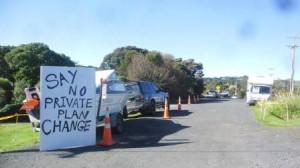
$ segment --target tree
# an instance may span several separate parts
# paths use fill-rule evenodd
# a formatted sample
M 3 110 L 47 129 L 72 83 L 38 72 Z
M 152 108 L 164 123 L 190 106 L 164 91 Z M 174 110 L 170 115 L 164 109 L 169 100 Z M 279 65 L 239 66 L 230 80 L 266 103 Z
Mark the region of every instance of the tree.
M 136 46 L 126 46 L 128 47 L 123 47 L 115 49 L 113 52 L 105 56 L 100 66 L 100 69 L 117 69 L 122 63 L 122 61 L 125 57 L 127 53 L 133 51 L 139 54 L 144 55 L 148 52 L 148 50 L 135 47 Z
M 16 98 L 17 102 L 21 102 L 24 97 L 24 88 L 30 86 L 34 86 L 39 81 L 40 71 L 40 66 L 44 65 L 53 66 L 75 66 L 75 63 L 68 57 L 62 54 L 59 54 L 49 49 L 47 45 L 40 43 L 32 43 L 30 44 L 26 44 L 22 45 L 12 48 L 9 52 L 5 54 L 5 60 L 9 67 L 9 70 L 15 82 L 14 95 Z
M 14 47 L 6 46 L 0 46 L 0 68 L 1 66 L 0 71 L 0 77 L 7 78 L 11 80 L 12 80 L 12 76 L 10 74 L 10 70 L 8 65 L 4 57 L 5 57 L 5 55 Z
M 4 78 L 1 78 L 0 76 L 0 108 L 1 108 L 6 104 L 11 102 L 12 96 L 12 88 L 13 90 L 12 84 L 8 79 Z
M 121 79 L 128 80 L 144 80 L 151 81 L 157 84 L 164 89 L 169 92 L 170 97 L 175 99 L 179 96 L 187 97 L 188 93 L 191 94 L 201 94 L 204 88 L 203 81 L 203 67 L 201 63 L 197 63 L 192 59 L 188 60 L 176 59 L 171 55 L 167 54 L 163 54 L 157 51 L 148 51 L 148 50 L 130 46 L 115 49 L 113 52 L 105 56 L 101 65 L 99 69 L 106 69 L 110 68 L 116 70 Z

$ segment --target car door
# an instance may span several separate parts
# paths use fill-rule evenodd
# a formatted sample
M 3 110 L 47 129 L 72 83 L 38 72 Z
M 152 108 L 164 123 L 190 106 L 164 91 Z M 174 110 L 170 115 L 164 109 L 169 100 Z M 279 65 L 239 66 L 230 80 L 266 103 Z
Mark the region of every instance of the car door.
M 104 100 L 103 98 L 101 104 L 100 116 L 105 115 L 107 108 L 110 113 L 119 112 L 121 112 L 122 111 L 125 104 L 127 102 L 128 96 L 124 83 L 121 81 L 116 80 L 112 81 L 109 81 L 107 85 L 107 96 Z M 99 99 L 99 95 L 97 95 L 98 97 L 98 101 Z
M 163 101 L 164 103 L 164 96 L 160 91 L 160 90 L 155 84 L 151 83 L 150 83 L 151 91 L 152 89 L 151 93 L 152 91 L 152 96 L 155 100 L 156 103 L 161 104 Z
M 127 103 L 126 102 L 128 112 L 130 112 L 138 109 L 143 105 L 144 101 L 144 96 L 141 94 L 139 86 L 137 83 L 129 83 L 131 84 L 127 84 L 126 87 L 127 90 L 129 95 Z

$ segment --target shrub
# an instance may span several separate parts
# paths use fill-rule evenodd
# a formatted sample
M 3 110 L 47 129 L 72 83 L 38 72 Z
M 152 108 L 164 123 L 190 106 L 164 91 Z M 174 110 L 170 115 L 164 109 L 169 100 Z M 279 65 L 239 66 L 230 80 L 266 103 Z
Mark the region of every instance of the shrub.
M 0 110 L 0 117 L 2 117 L 14 114 L 19 111 L 20 107 L 21 109 L 22 104 L 7 104 L 2 108 Z
M 25 98 L 25 94 L 24 89 L 29 86 L 30 86 L 28 81 L 27 81 L 24 79 L 20 80 L 15 82 L 14 94 L 16 104 L 17 103 L 21 103 Z
M 7 79 L 5 78 L 1 78 L 0 76 L 0 108 L 1 108 L 6 104 L 10 103 L 10 102 L 12 98 L 12 86 L 11 82 Z
M 12 90 L 13 88 L 11 83 L 8 79 L 4 78 L 1 78 L 0 76 L 0 88 L 4 89 L 5 90 Z
M 4 91 L 1 87 L 0 89 L 0 108 L 4 106 L 6 103 L 7 105 L 7 102 L 5 98 L 5 89 Z

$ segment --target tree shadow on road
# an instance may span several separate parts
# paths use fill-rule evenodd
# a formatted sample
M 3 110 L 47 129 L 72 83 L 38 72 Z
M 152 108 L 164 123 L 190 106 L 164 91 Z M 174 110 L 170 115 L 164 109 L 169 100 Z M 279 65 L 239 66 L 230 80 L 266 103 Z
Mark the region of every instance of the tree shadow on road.
M 232 100 L 228 98 L 201 98 L 199 103 L 196 104 L 214 103 L 221 103 L 226 102 Z

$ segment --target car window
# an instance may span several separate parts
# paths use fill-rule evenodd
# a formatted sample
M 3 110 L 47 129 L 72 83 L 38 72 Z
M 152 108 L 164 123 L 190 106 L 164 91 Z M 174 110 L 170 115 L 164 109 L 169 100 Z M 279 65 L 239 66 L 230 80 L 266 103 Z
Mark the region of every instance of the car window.
M 159 91 L 159 89 L 156 85 L 152 83 L 151 85 L 153 90 L 153 92 L 155 92 Z
M 138 85 L 136 84 L 127 84 L 126 87 L 127 91 L 134 92 L 135 93 L 139 93 L 140 91 L 140 89 Z
M 270 92 L 270 87 L 265 86 L 261 86 L 259 92 L 259 93 L 264 94 L 269 94 Z
M 115 81 L 110 82 L 108 84 L 107 93 L 121 93 L 126 92 L 126 88 L 123 82 Z
M 251 90 L 253 93 L 259 93 L 260 87 L 258 86 L 253 86 Z
M 141 88 L 144 94 L 145 93 L 151 93 L 152 90 L 151 85 L 148 84 L 150 83 L 142 82 L 141 83 Z

